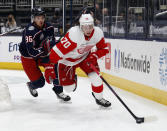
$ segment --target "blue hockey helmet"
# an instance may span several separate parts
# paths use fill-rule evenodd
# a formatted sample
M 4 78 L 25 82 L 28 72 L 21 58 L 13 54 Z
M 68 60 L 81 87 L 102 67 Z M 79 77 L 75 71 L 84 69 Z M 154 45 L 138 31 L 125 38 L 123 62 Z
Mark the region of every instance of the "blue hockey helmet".
M 46 15 L 44 10 L 41 9 L 43 8 L 37 7 L 36 7 L 32 9 L 31 13 L 33 17 L 43 15 L 45 18 Z

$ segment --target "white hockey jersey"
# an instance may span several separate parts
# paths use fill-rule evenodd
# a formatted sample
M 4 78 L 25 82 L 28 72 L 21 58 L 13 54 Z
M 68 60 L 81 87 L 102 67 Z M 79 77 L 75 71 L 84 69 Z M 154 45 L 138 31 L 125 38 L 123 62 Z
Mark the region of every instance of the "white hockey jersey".
M 102 48 L 103 48 L 105 42 L 104 39 L 103 31 L 98 27 L 94 27 L 94 29 L 89 37 L 86 37 L 83 32 L 78 25 L 74 27 L 73 26 L 61 40 L 59 43 L 54 46 L 51 52 L 51 58 L 50 56 L 51 61 L 54 61 L 59 60 L 59 63 L 62 63 L 68 66 L 72 66 L 77 64 L 84 60 L 88 55 L 93 47 Z

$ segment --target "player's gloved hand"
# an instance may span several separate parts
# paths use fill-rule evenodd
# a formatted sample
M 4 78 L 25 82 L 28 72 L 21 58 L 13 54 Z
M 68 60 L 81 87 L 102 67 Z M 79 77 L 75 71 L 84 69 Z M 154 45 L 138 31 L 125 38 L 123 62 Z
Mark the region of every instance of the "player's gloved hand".
M 89 54 L 88 56 L 85 60 L 86 66 L 88 66 L 89 68 L 90 64 L 91 64 L 95 65 L 97 62 L 98 56 L 94 53 Z
M 97 59 L 102 57 L 106 55 L 108 52 L 109 54 L 109 50 L 107 49 L 99 49 L 101 50 L 97 50 L 97 51 L 90 54 L 88 56 L 85 60 L 85 61 L 88 67 L 89 65 L 90 67 L 90 63 L 91 64 L 95 65 L 97 63 Z
M 45 51 L 49 52 L 50 50 L 50 40 L 48 39 L 44 40 L 42 43 L 42 47 L 43 47 Z
M 48 53 L 50 52 L 52 43 L 54 42 L 49 39 L 46 39 L 42 41 L 42 46 L 45 52 Z
M 51 84 L 56 77 L 55 70 L 54 69 L 54 65 L 50 65 L 52 64 L 49 65 L 45 67 L 45 72 L 44 73 L 45 79 L 47 82 L 47 83 Z

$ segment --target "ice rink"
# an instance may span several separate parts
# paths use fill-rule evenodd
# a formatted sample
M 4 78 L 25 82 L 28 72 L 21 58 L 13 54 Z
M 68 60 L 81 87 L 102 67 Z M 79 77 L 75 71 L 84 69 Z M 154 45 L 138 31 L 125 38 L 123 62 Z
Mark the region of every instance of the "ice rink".
M 91 87 L 88 78 L 78 77 L 78 87 L 76 91 L 68 95 L 72 97 L 71 103 L 63 103 L 59 101 L 52 90 L 52 85 L 47 84 L 42 88 L 38 90 L 39 95 L 37 98 L 33 98 L 30 94 L 27 87 L 26 88 L 26 83 L 28 80 L 24 72 L 22 71 L 0 70 L 0 78 L 7 82 L 11 94 L 12 100 L 12 109 L 5 111 L 0 111 L 0 131 L 110 131 L 162 131 L 167 130 L 167 106 L 162 105 L 157 103 L 135 95 L 131 93 L 122 90 L 114 87 L 114 89 L 123 100 L 128 106 L 137 116 L 144 117 L 147 119 L 145 123 L 141 124 L 137 124 L 133 118 L 107 87 L 105 85 L 104 93 L 104 97 L 109 100 L 112 104 L 111 108 L 107 109 L 103 109 L 96 105 L 95 101 L 91 94 Z

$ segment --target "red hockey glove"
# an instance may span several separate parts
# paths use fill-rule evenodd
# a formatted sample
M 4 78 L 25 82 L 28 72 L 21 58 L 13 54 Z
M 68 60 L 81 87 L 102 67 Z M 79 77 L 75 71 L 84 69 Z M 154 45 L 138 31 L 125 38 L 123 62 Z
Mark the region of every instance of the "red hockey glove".
M 99 58 L 103 57 L 104 56 L 108 53 L 109 53 L 109 50 L 107 49 L 99 49 L 101 50 L 97 50 L 95 53 L 98 57 Z
M 56 77 L 55 70 L 54 69 L 54 65 L 50 65 L 46 67 L 45 68 L 45 74 L 44 72 L 45 79 L 47 82 L 47 83 L 51 84 Z
M 98 56 L 94 53 L 92 53 L 89 55 L 88 56 L 85 60 L 85 62 L 87 65 L 88 67 L 90 64 L 90 63 L 94 65 L 97 63 Z
M 59 60 L 62 59 L 53 49 L 52 47 L 49 57 L 50 61 L 50 62 L 55 64 L 58 63 Z
M 106 55 L 108 52 L 109 54 L 109 50 L 107 49 L 99 49 L 101 50 L 97 50 L 97 51 L 90 54 L 88 56 L 85 60 L 85 61 L 87 65 L 88 67 L 90 63 L 94 65 L 97 63 L 97 59 L 102 57 Z

